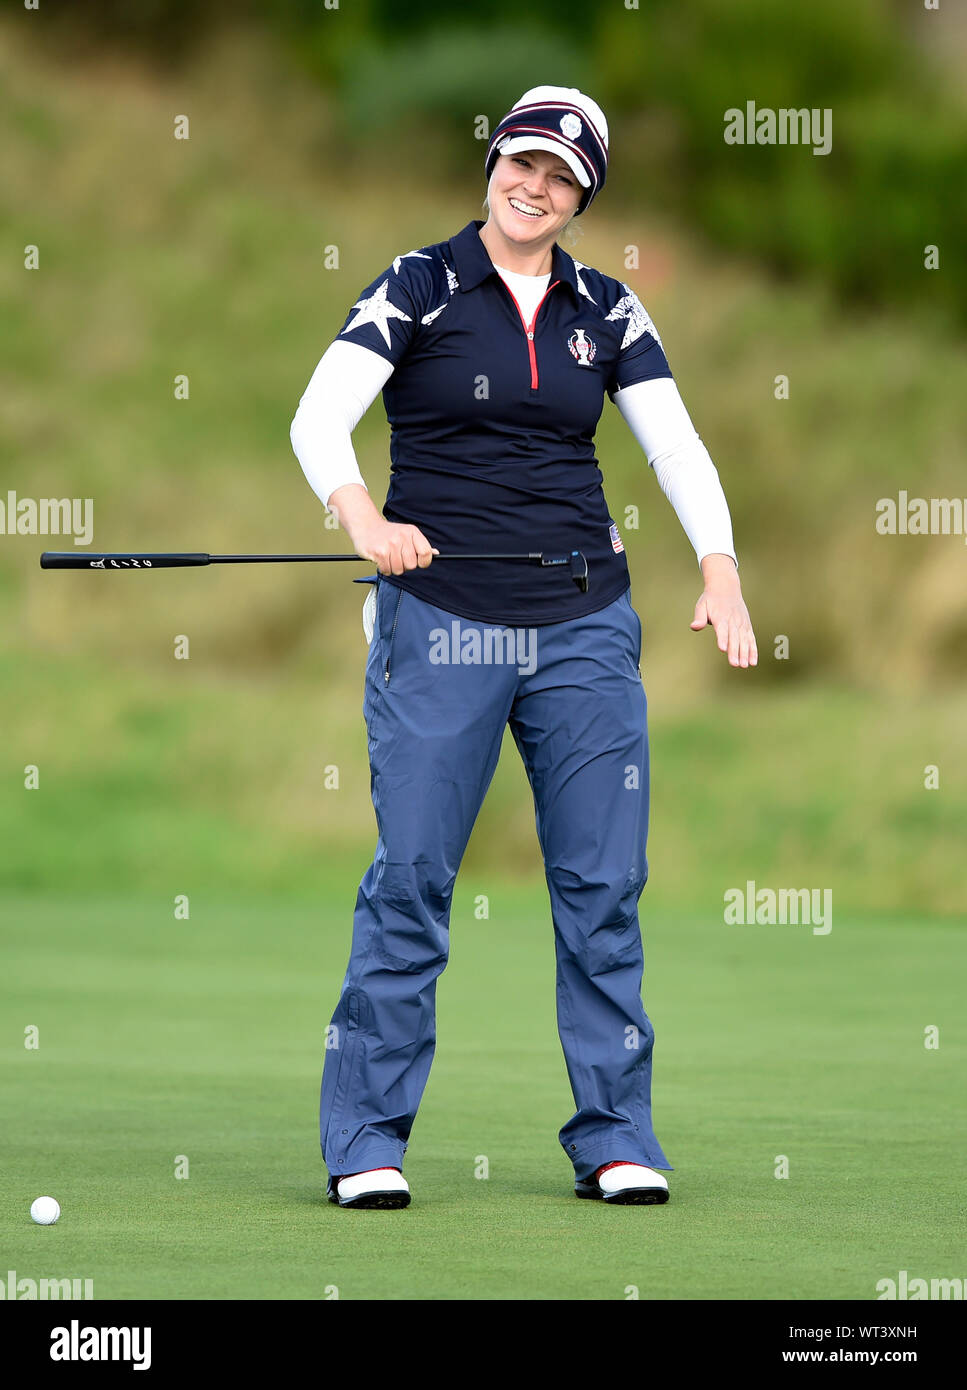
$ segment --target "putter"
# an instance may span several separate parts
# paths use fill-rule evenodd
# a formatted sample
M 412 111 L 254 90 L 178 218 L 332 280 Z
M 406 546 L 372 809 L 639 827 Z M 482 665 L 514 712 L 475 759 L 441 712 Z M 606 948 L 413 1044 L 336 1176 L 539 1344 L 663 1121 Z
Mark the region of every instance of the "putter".
M 211 564 L 364 561 L 366 557 L 350 554 L 215 555 L 199 552 L 89 553 L 46 551 L 41 554 L 40 565 L 42 569 L 119 570 L 143 570 L 206 566 Z M 588 592 L 588 567 L 586 558 L 581 551 L 575 550 L 567 554 L 550 556 L 539 552 L 523 554 L 467 554 L 463 553 L 434 555 L 433 560 L 493 560 L 539 564 L 543 567 L 567 566 L 572 581 L 582 593 Z

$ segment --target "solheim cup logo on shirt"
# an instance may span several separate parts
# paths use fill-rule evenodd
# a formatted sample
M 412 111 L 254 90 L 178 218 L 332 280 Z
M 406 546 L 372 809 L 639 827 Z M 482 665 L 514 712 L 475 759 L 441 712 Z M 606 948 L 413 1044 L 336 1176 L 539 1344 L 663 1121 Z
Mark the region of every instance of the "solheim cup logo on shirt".
M 597 346 L 594 341 L 588 338 L 584 329 L 578 327 L 567 342 L 571 354 L 577 359 L 578 365 L 589 366 L 597 353 Z
M 577 140 L 582 132 L 582 125 L 580 119 L 573 113 L 569 112 L 561 118 L 560 124 L 560 128 L 565 137 L 571 140 Z

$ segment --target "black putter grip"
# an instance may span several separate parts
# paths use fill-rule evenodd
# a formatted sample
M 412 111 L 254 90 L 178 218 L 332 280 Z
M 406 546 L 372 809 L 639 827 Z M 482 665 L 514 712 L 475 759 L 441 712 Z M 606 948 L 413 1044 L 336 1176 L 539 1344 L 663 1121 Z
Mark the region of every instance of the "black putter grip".
M 116 570 L 152 569 L 210 565 L 210 556 L 206 553 L 141 553 L 85 554 L 78 552 L 66 552 L 44 551 L 40 559 L 41 569 L 79 569 Z

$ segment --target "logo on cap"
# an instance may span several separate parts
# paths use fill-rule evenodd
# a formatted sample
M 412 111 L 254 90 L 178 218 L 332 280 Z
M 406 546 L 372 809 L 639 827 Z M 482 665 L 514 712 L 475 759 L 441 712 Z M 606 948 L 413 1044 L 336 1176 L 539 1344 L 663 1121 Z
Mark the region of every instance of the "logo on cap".
M 560 128 L 562 132 L 568 139 L 575 140 L 582 134 L 582 125 L 580 119 L 573 113 L 568 113 L 561 118 L 560 124 Z

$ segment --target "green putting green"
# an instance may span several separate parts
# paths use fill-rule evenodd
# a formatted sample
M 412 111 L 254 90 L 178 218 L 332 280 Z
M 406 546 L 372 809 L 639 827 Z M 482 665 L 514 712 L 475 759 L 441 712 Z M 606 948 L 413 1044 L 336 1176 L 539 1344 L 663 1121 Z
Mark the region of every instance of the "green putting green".
M 193 902 L 187 922 L 159 901 L 8 899 L 2 1103 L 2 1278 L 92 1278 L 95 1299 L 429 1299 L 874 1299 L 880 1278 L 962 1276 L 962 1248 L 955 1215 L 962 1189 L 964 1047 L 960 998 L 967 939 L 951 925 L 923 920 L 835 918 L 828 936 L 794 925 L 725 926 L 719 904 L 704 919 L 652 910 L 644 890 L 645 1004 L 657 1032 L 654 1085 L 655 1128 L 674 1166 L 666 1206 L 618 1208 L 576 1200 L 557 1130 L 574 1111 L 555 1026 L 552 930 L 545 899 L 534 890 L 488 885 L 490 916 L 475 918 L 475 885 L 459 883 L 451 920 L 451 961 L 438 984 L 438 1050 L 405 1163 L 413 1201 L 404 1212 L 352 1212 L 328 1204 L 317 1132 L 318 1088 L 325 1032 L 348 956 L 355 877 L 347 871 L 343 889 L 312 905 Z M 41 1193 L 58 1198 L 62 1219 L 49 1229 L 32 1225 L 29 1204 Z M 929 1026 L 939 1027 L 939 1048 L 924 1046 Z M 38 1030 L 39 1047 L 23 1047 L 30 1026 Z

